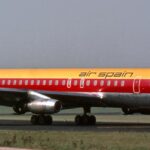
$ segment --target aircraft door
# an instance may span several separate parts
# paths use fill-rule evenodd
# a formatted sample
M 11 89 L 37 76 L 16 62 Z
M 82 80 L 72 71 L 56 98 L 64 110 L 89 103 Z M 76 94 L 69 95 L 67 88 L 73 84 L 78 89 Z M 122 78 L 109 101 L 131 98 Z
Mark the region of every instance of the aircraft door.
M 140 89 L 141 77 L 136 77 L 133 82 L 133 93 L 137 93 L 136 94 L 140 93 Z
M 71 85 L 72 81 L 73 80 L 69 79 L 67 81 L 67 88 L 71 88 Z
M 81 79 L 80 82 L 80 88 L 84 88 L 84 79 Z

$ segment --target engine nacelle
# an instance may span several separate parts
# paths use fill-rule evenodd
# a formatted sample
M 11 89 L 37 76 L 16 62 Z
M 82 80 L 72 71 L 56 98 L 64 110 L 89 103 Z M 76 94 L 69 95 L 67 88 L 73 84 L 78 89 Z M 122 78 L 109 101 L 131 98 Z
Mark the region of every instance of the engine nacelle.
M 38 114 L 50 114 L 54 113 L 59 112 L 62 106 L 60 101 L 53 99 L 48 99 L 44 100 L 35 100 L 31 102 L 30 101 L 27 105 L 27 108 L 30 112 Z

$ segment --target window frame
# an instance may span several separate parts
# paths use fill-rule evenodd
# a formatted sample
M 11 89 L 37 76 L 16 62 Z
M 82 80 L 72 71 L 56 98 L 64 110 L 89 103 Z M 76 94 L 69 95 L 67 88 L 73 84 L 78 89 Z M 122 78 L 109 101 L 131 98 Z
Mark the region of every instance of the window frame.
M 105 81 L 104 80 L 100 80 L 100 86 L 103 87 L 105 83 Z
M 55 86 L 58 86 L 59 84 L 59 80 L 57 78 L 54 83 Z
M 123 87 L 125 86 L 125 80 L 121 80 L 120 84 L 122 88 Z
M 96 80 L 97 79 L 93 80 L 93 85 L 94 87 L 98 85 L 98 81 Z
M 48 85 L 51 86 L 52 86 L 53 82 L 53 80 L 51 78 L 48 82 Z
M 64 78 L 61 82 L 61 85 L 64 86 L 66 85 L 66 80 Z
M 13 80 L 13 83 L 12 83 L 14 86 L 17 85 L 17 80 Z
M 107 87 L 110 87 L 111 85 L 111 80 L 107 80 Z
M 85 85 L 89 87 L 91 83 L 91 80 L 90 79 L 86 80 L 86 81 Z
M 73 82 L 73 86 L 77 86 L 78 84 L 78 80 L 76 78 Z
M 46 86 L 46 82 L 45 78 L 42 82 L 42 85 L 45 86 Z

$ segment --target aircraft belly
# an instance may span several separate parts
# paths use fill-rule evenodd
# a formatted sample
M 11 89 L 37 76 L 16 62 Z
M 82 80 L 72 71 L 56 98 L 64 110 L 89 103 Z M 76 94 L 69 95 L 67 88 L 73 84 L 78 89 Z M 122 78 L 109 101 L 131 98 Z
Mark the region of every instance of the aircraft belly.
M 134 107 L 138 108 L 136 107 L 141 108 L 150 108 L 150 94 L 140 94 L 124 93 L 105 93 L 103 98 L 102 101 L 104 103 L 108 106 L 111 107 Z
M 46 95 L 53 99 L 55 99 L 61 102 L 64 107 L 64 108 L 89 106 L 90 107 L 125 107 L 144 108 L 150 108 L 150 94 L 146 93 L 141 94 L 135 93 L 137 94 L 131 93 L 122 93 L 104 92 L 84 93 L 73 93 L 69 92 L 65 93 L 61 92 L 56 92 L 36 91 L 44 95 Z M 27 103 L 29 100 L 28 92 L 24 90 L 8 89 L 1 89 L 0 92 L 0 105 L 13 106 L 18 103 Z

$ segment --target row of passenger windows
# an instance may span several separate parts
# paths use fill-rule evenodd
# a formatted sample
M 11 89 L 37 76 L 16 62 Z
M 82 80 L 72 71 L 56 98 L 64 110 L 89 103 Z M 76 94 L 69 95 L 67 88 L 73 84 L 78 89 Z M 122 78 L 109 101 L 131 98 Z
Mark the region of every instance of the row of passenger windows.
M 112 81 L 110 80 L 104 81 L 106 80 L 82 80 L 84 79 L 78 80 L 72 80 L 68 79 L 70 80 L 61 80 L 63 81 L 55 80 L 2 80 L 1 83 L 3 85 L 38 85 L 36 86 L 41 85 L 45 86 L 47 85 L 51 86 L 53 85 L 57 86 L 59 85 L 66 86 L 64 85 L 71 86 L 77 86 L 79 85 L 80 87 L 89 86 L 101 86 L 101 87 L 105 85 L 109 86 L 108 87 L 112 85 L 115 87 L 119 86 L 123 87 L 125 85 L 125 81 L 124 80 L 120 81 L 116 80 Z
M 112 85 L 116 87 L 117 86 L 121 86 L 122 88 L 125 84 L 125 81 L 123 80 L 120 82 L 116 80 L 114 81 L 109 80 L 105 81 L 106 80 L 99 80 L 101 81 L 97 80 L 94 80 L 93 82 L 93 86 L 98 86 L 96 85 L 105 86 L 103 85 L 111 86 Z M 89 80 L 88 79 L 85 83 L 86 86 L 88 86 L 92 85 L 91 81 Z M 83 84 L 81 81 L 81 85 L 82 83 L 84 87 L 84 81 Z

